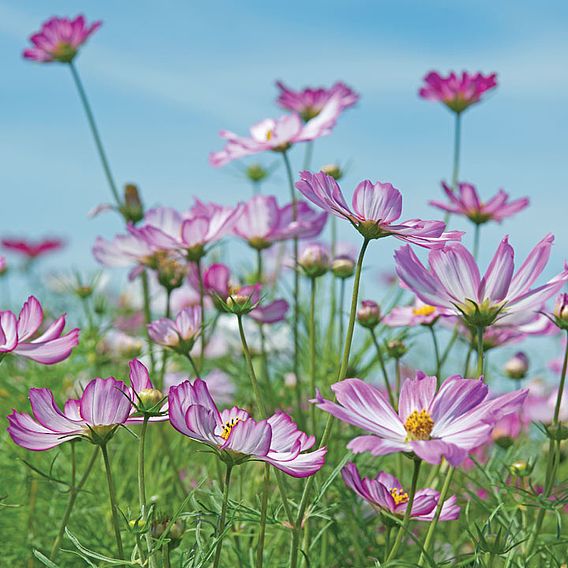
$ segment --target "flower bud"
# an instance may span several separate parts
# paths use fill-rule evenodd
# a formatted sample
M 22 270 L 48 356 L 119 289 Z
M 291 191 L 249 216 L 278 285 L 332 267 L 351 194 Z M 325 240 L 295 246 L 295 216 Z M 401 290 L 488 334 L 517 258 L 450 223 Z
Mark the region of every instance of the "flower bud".
M 183 519 L 176 519 L 170 526 L 167 536 L 169 540 L 169 547 L 173 548 L 178 545 L 185 531 L 185 525 Z M 165 515 L 161 515 L 152 522 L 151 529 L 151 534 L 154 539 L 159 539 L 165 532 L 170 522 L 170 518 Z
M 555 320 L 556 325 L 562 329 L 568 329 L 568 293 L 561 293 L 557 298 L 553 313 Z
M 313 244 L 306 247 L 299 257 L 298 262 L 299 266 L 304 270 L 305 274 L 311 278 L 316 278 L 325 274 L 330 269 L 330 258 L 325 248 L 321 245 L 317 244 Z
M 168 257 L 159 257 L 157 263 L 157 274 L 159 283 L 170 292 L 175 289 L 181 286 L 187 274 L 187 267 L 179 262 L 175 259 Z
M 226 311 L 239 316 L 247 314 L 251 312 L 257 306 L 260 301 L 261 285 L 250 285 L 234 288 L 228 297 L 223 301 L 222 297 L 220 300 L 221 307 Z
M 126 184 L 124 187 L 124 198 L 123 203 L 120 209 L 126 220 L 135 224 L 144 218 L 144 210 L 137 186 L 134 184 Z
M 362 326 L 369 329 L 374 329 L 379 324 L 381 317 L 381 313 L 380 306 L 375 301 L 369 300 L 363 300 L 357 314 L 357 321 Z
M 509 465 L 508 468 L 512 476 L 521 478 L 530 476 L 532 472 L 534 465 L 529 462 L 525 460 L 517 460 Z
M 341 255 L 334 258 L 331 265 L 331 269 L 334 276 L 341 279 L 346 279 L 350 277 L 354 274 L 355 268 L 355 261 L 348 255 Z
M 518 380 L 523 379 L 526 377 L 529 367 L 529 361 L 527 355 L 523 352 L 517 352 L 513 357 L 508 360 L 504 366 L 504 372 L 506 376 L 512 379 Z
M 338 164 L 327 164 L 321 167 L 321 171 L 326 174 L 338 181 L 343 177 L 344 173 L 341 168 Z
M 389 356 L 395 359 L 399 359 L 403 357 L 406 353 L 408 349 L 405 344 L 402 340 L 394 339 L 396 340 L 391 340 L 386 343 L 387 351 Z
M 141 411 L 154 409 L 163 399 L 164 397 L 161 391 L 157 389 L 144 389 L 137 393 L 137 397 Z
M 255 163 L 248 166 L 245 171 L 247 178 L 253 182 L 257 183 L 262 181 L 268 177 L 270 172 L 260 164 Z

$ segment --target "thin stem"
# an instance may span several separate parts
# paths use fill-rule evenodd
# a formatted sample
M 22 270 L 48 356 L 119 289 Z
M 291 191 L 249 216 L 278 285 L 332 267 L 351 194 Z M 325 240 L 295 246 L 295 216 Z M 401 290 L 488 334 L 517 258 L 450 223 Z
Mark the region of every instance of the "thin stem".
M 169 355 L 169 349 L 163 349 L 162 358 L 162 365 L 160 375 L 160 386 L 163 387 L 164 383 L 164 379 L 167 367 L 167 363 Z M 165 316 L 168 320 L 171 315 L 171 300 L 172 290 L 168 288 L 166 291 L 166 304 Z
M 395 360 L 395 369 L 396 401 L 399 398 L 401 389 L 401 369 L 400 358 L 397 357 Z M 393 408 L 397 409 L 397 405 Z
M 429 325 L 428 327 L 431 334 L 435 354 L 436 362 L 436 373 L 437 383 L 439 383 L 440 377 L 441 360 L 439 346 L 436 334 L 433 325 Z
M 453 332 L 451 337 L 441 357 L 440 364 L 440 372 L 442 372 L 443 367 L 459 335 L 459 330 L 457 325 L 456 325 Z
M 213 565 L 213 568 L 218 568 L 221 554 L 225 528 L 226 516 L 228 504 L 230 487 L 230 482 L 232 469 L 232 465 L 227 464 L 224 486 L 224 492 L 222 508 L 216 535 L 218 539 Z
M 402 543 L 402 540 L 408 529 L 408 524 L 409 526 L 417 486 L 418 478 L 422 461 L 418 459 L 414 459 L 414 467 L 412 481 L 407 505 L 402 524 L 399 529 L 392 548 L 387 558 L 387 562 L 394 559 L 397 555 Z
M 439 498 L 434 517 L 429 526 L 418 565 L 420 567 L 424 566 L 425 560 L 431 545 L 444 503 L 446 500 L 455 469 L 453 467 L 449 467 L 445 479 Z
M 124 559 L 124 554 L 120 530 L 119 517 L 118 515 L 119 511 L 117 503 L 116 491 L 113 479 L 109 457 L 106 443 L 100 446 L 104 462 L 109 493 L 110 504 L 111 506 L 112 520 L 118 552 L 119 559 Z
M 474 258 L 477 262 L 478 258 L 480 239 L 480 231 L 481 225 L 477 223 L 476 222 L 474 229 L 473 253 Z
M 75 484 L 75 444 L 72 442 L 72 456 L 73 464 L 72 483 L 66 508 L 60 526 L 57 536 L 52 546 L 50 556 L 50 561 L 55 559 L 67 525 L 76 501 L 78 495 L 84 486 L 90 474 L 97 457 L 97 451 L 96 447 L 78 484 Z
M 339 320 L 339 338 L 338 345 L 341 346 L 343 342 L 344 338 L 344 313 L 345 293 L 345 289 L 346 283 L 345 279 L 341 279 L 340 284 L 339 310 L 338 314 Z
M 146 525 L 147 518 L 146 503 L 145 474 L 145 442 L 149 418 L 146 413 L 144 416 L 139 438 L 138 455 L 138 480 L 139 502 L 141 517 L 143 523 L 146 529 L 149 529 Z M 146 539 L 148 554 L 150 555 L 152 546 L 150 534 L 148 530 L 146 530 Z M 150 557 L 150 565 L 153 565 L 153 559 Z
M 477 328 L 477 376 L 480 377 L 483 375 L 484 361 L 484 345 L 483 338 L 485 329 L 481 326 Z
M 264 469 L 264 477 L 263 490 L 261 504 L 259 534 L 256 556 L 256 561 L 255 568 L 262 568 L 263 564 L 264 548 L 266 528 L 266 523 L 268 506 L 268 502 L 270 490 L 270 468 L 269 464 L 265 464 Z
M 394 409 L 396 407 L 394 394 L 392 390 L 388 376 L 384 359 L 380 345 L 379 345 L 375 330 L 376 329 L 370 329 L 370 331 L 377 354 L 377 358 L 379 362 L 387 390 L 390 402 Z
M 88 120 L 89 124 L 97 149 L 103 168 L 106 177 L 113 196 L 118 207 L 122 205 L 114 179 L 111 172 L 110 167 L 96 124 L 93 113 L 87 98 L 86 94 L 76 67 L 74 63 L 70 61 L 69 67 L 85 112 Z
M 189 352 L 187 354 L 187 358 L 196 377 L 198 377 L 201 375 L 200 374 L 195 363 L 193 358 Z
M 461 113 L 455 113 L 454 145 L 453 165 L 452 176 L 452 188 L 454 192 L 456 191 L 459 178 L 460 155 L 461 151 Z
M 149 288 L 148 275 L 145 269 L 140 276 L 142 284 L 144 311 L 144 318 L 149 354 L 151 365 L 151 371 L 152 375 L 155 373 L 156 365 L 155 357 L 153 347 L 153 343 L 150 338 L 148 330 L 148 324 L 152 322 L 151 306 Z
M 309 339 L 310 361 L 310 395 L 315 396 L 316 388 L 316 328 L 315 317 L 316 308 L 315 304 L 316 294 L 316 278 L 311 278 L 310 310 L 309 321 Z M 316 427 L 316 406 L 312 404 L 310 410 L 313 430 L 315 433 Z
M 305 152 L 304 156 L 303 169 L 305 170 L 309 170 L 311 166 L 311 163 L 313 155 L 313 148 L 314 142 L 312 141 L 308 141 L 305 145 Z
M 205 328 L 205 296 L 203 278 L 201 260 L 198 260 L 196 263 L 198 280 L 199 284 L 199 294 L 201 317 L 201 348 L 199 356 L 199 370 L 202 371 L 205 352 L 206 343 Z

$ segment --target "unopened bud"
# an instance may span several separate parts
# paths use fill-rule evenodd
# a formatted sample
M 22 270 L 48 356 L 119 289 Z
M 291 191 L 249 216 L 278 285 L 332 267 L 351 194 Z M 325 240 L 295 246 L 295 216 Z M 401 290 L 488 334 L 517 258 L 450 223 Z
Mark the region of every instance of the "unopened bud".
M 310 278 L 316 278 L 325 274 L 330 269 L 330 259 L 326 250 L 322 245 L 314 244 L 306 247 L 298 259 L 298 264 Z
M 386 345 L 389 356 L 395 359 L 399 359 L 403 357 L 407 352 L 407 348 L 405 343 L 401 340 L 396 339 L 388 341 Z
M 526 377 L 529 367 L 529 361 L 527 355 L 523 352 L 517 352 L 514 356 L 507 361 L 504 367 L 504 371 L 507 377 L 517 380 L 523 379 Z
M 380 323 L 381 315 L 380 306 L 375 301 L 369 300 L 363 300 L 357 314 L 357 321 L 362 326 L 369 329 L 373 329 Z
M 508 469 L 511 474 L 515 477 L 528 477 L 532 472 L 534 465 L 530 463 L 525 460 L 517 460 L 509 465 Z
M 168 257 L 159 257 L 157 265 L 157 274 L 159 283 L 167 290 L 171 291 L 181 286 L 187 274 L 187 267 L 179 262 L 175 259 Z
M 335 179 L 337 181 L 343 177 L 344 173 L 341 168 L 338 164 L 327 164 L 321 167 L 321 171 Z
M 137 393 L 137 397 L 140 404 L 141 410 L 148 410 L 153 409 L 156 405 L 162 401 L 164 397 L 161 391 L 157 389 L 144 389 Z
M 247 178 L 253 182 L 258 182 L 262 181 L 267 178 L 269 174 L 269 170 L 268 170 L 258 163 L 255 163 L 248 166 L 245 171 Z
M 126 184 L 124 187 L 124 200 L 121 209 L 123 216 L 129 221 L 135 224 L 144 218 L 144 210 L 137 186 L 134 184 Z
M 568 329 L 568 293 L 561 293 L 558 297 L 556 301 L 553 313 L 555 319 L 555 323 L 562 329 Z
M 342 279 L 346 279 L 350 277 L 354 274 L 355 268 L 355 261 L 350 256 L 346 255 L 341 255 L 334 258 L 331 265 L 331 269 L 333 274 L 338 278 Z

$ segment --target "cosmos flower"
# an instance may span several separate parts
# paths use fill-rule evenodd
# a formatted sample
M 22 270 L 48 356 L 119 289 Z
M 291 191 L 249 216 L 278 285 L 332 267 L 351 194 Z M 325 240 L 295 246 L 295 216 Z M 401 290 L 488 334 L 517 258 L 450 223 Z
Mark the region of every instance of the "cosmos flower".
M 250 127 L 250 137 L 241 137 L 232 132 L 223 130 L 219 135 L 227 141 L 224 149 L 210 154 L 209 161 L 212 166 L 220 167 L 236 159 L 267 151 L 284 152 L 297 143 L 309 141 L 330 134 L 341 111 L 340 100 L 339 96 L 334 96 L 323 108 L 318 115 L 304 123 L 300 115 L 295 112 L 276 119 L 268 118 Z
M 460 243 L 450 243 L 443 249 L 434 250 L 429 253 L 429 269 L 425 268 L 408 245 L 395 252 L 396 270 L 401 280 L 426 304 L 446 309 L 451 313 L 462 318 L 471 328 L 482 328 L 490 325 L 509 326 L 525 324 L 531 322 L 546 300 L 560 290 L 568 279 L 568 265 L 562 272 L 546 283 L 536 288 L 530 288 L 547 265 L 554 236 L 548 235 L 534 247 L 521 267 L 514 274 L 514 251 L 506 236 L 500 244 L 483 278 L 472 254 Z
M 378 182 L 374 184 L 368 180 L 360 182 L 354 192 L 352 202 L 353 212 L 348 206 L 337 182 L 330 176 L 322 172 L 314 174 L 304 170 L 300 175 L 300 181 L 296 183 L 297 189 L 310 201 L 335 216 L 346 219 L 367 239 L 377 239 L 389 236 L 393 236 L 401 240 L 429 248 L 443 247 L 449 240 L 460 240 L 462 233 L 455 231 L 444 233 L 445 223 L 440 221 L 426 221 L 415 219 L 396 224 L 402 212 L 402 197 L 399 191 L 389 183 Z
M 339 107 L 341 111 L 345 110 L 355 105 L 359 99 L 359 95 L 349 87 L 342 82 L 336 82 L 331 88 L 305 88 L 299 91 L 295 91 L 289 88 L 281 81 L 277 81 L 276 85 L 279 90 L 277 101 L 278 105 L 283 109 L 298 113 L 302 118 L 306 122 L 320 114 L 328 103 L 336 98 L 338 99 Z
M 314 475 L 324 464 L 324 460 L 327 449 L 321 448 L 310 453 L 304 453 L 315 444 L 315 438 L 300 431 L 297 426 L 287 414 L 278 411 L 266 420 L 256 421 L 244 410 L 236 407 L 219 411 L 208 390 L 206 382 L 196 378 L 192 385 L 189 381 L 170 388 L 169 395 L 169 412 L 171 425 L 181 433 L 196 441 L 206 444 L 215 450 L 221 458 L 236 464 L 254 460 L 267 462 L 289 475 L 300 478 Z
M 295 237 L 305 239 L 317 237 L 324 228 L 327 218 L 327 213 L 319 213 L 310 208 L 305 202 L 300 202 L 279 207 L 274 196 L 257 195 L 244 204 L 242 215 L 238 219 L 233 229 L 235 234 L 245 240 L 253 248 L 260 250 L 270 247 L 274 243 Z M 296 206 L 296 221 L 293 220 L 293 210 Z
M 44 319 L 43 309 L 40 303 L 34 296 L 30 296 L 23 306 L 17 318 L 12 311 L 0 311 L 0 359 L 8 354 L 12 354 L 31 359 L 39 363 L 49 365 L 57 363 L 69 357 L 73 348 L 79 343 L 79 329 L 76 328 L 62 336 L 66 321 L 66 315 L 62 315 L 46 328 L 42 334 L 36 335 Z
M 20 255 L 24 257 L 28 260 L 33 260 L 48 253 L 63 249 L 65 245 L 63 240 L 55 238 L 46 238 L 36 241 L 25 239 L 18 239 L 6 238 L 1 241 L 3 249 Z
M 470 106 L 480 101 L 485 93 L 497 87 L 496 73 L 485 76 L 481 73 L 471 74 L 467 72 L 463 72 L 461 77 L 452 72 L 446 77 L 442 77 L 439 73 L 432 71 L 424 77 L 424 85 L 419 91 L 419 96 L 425 99 L 440 102 L 456 113 L 461 113 Z
M 149 336 L 155 343 L 171 349 L 181 354 L 186 355 L 190 352 L 201 332 L 201 309 L 197 306 L 193 306 L 181 310 L 174 320 L 167 318 L 161 318 L 148 324 L 148 332 Z
M 426 304 L 416 297 L 414 305 L 402 306 L 395 306 L 382 320 L 384 324 L 390 327 L 411 327 L 419 325 L 431 325 L 437 321 L 442 316 L 447 316 L 447 310 Z
M 444 456 L 451 465 L 458 466 L 466 457 L 468 452 L 487 441 L 496 422 L 504 415 L 518 410 L 527 395 L 527 391 L 516 391 L 488 400 L 488 386 L 481 380 L 465 379 L 457 375 L 448 377 L 436 392 L 437 377 L 430 377 L 419 371 L 414 379 L 406 378 L 401 389 L 397 413 L 390 404 L 382 391 L 358 379 L 346 379 L 331 386 L 337 398 L 337 403 L 323 399 L 319 394 L 315 402 L 317 407 L 348 423 L 368 431 L 371 435 L 356 437 L 347 446 L 354 453 L 369 452 L 375 456 L 399 452 L 413 453 L 420 458 L 432 464 L 439 464 Z
M 379 510 L 384 510 L 391 514 L 401 517 L 405 514 L 409 500 L 409 496 L 398 479 L 392 475 L 385 472 L 379 472 L 375 478 L 361 478 L 355 463 L 348 463 L 342 470 L 342 476 L 346 485 L 358 495 Z M 410 516 L 413 520 L 424 521 L 431 521 L 435 514 L 440 498 L 439 492 L 433 489 L 420 489 L 416 492 Z M 439 520 L 442 521 L 458 520 L 461 508 L 457 505 L 455 496 L 451 496 L 443 503 Z
M 200 378 L 206 382 L 210 394 L 215 401 L 219 404 L 226 405 L 230 404 L 235 399 L 236 391 L 236 387 L 231 377 L 226 373 L 219 369 L 213 369 L 204 377 Z M 189 379 L 191 384 L 195 381 L 188 378 L 187 373 L 177 372 L 167 372 L 164 378 L 164 389 L 168 392 L 171 387 L 179 385 Z
M 80 15 L 74 19 L 53 17 L 43 23 L 40 31 L 30 36 L 30 41 L 34 46 L 23 51 L 23 57 L 40 63 L 49 63 L 53 62 L 70 63 L 75 58 L 79 49 L 96 30 L 102 25 L 102 21 L 97 21 L 87 26 L 84 16 Z
M 467 183 L 459 183 L 457 189 L 457 195 L 447 184 L 442 183 L 443 189 L 450 203 L 445 203 L 438 201 L 429 201 L 431 205 L 447 212 L 459 215 L 466 217 L 478 226 L 491 221 L 501 222 L 505 219 L 526 208 L 529 204 L 529 198 L 520 198 L 509 202 L 509 196 L 503 189 L 499 190 L 497 194 L 485 202 L 482 201 L 474 185 Z
M 126 423 L 132 410 L 128 387 L 122 382 L 110 377 L 106 379 L 96 378 L 89 382 L 79 400 L 72 399 L 67 401 L 62 412 L 56 404 L 51 390 L 44 388 L 31 388 L 29 395 L 33 416 L 15 411 L 8 416 L 8 432 L 16 444 L 27 449 L 36 451 L 47 450 L 73 439 L 83 438 L 97 444 L 104 443 L 111 437 L 118 426 Z

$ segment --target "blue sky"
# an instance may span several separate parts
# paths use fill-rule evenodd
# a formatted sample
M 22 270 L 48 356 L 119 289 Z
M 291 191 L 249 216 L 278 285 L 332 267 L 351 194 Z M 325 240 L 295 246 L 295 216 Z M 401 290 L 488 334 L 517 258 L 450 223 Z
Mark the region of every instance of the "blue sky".
M 274 80 L 280 78 L 293 86 L 329 84 L 340 78 L 362 93 L 360 105 L 343 116 L 334 134 L 316 144 L 314 166 L 338 159 L 352 163 L 345 185 L 348 193 L 361 178 L 391 182 L 403 192 L 405 217 L 438 218 L 438 213 L 427 206 L 427 200 L 440 195 L 439 180 L 450 176 L 452 123 L 450 114 L 441 106 L 419 100 L 415 92 L 428 69 L 498 71 L 499 91 L 464 116 L 462 179 L 475 183 L 485 197 L 504 187 L 514 196 L 530 195 L 533 207 L 502 226 L 491 227 L 483 236 L 482 259 L 487 259 L 503 233 L 509 233 L 521 256 L 549 230 L 557 235 L 550 273 L 558 270 L 567 250 L 566 195 L 568 180 L 566 164 L 568 5 L 564 2 L 475 1 L 348 1 L 281 2 L 220 0 L 214 3 L 174 0 L 125 2 L 20 0 L 0 3 L 0 56 L 4 75 L 2 104 L 0 233 L 29 235 L 60 234 L 70 239 L 69 249 L 49 262 L 94 268 L 89 250 L 97 234 L 110 235 L 121 230 L 120 220 L 112 215 L 87 220 L 87 211 L 110 197 L 68 69 L 61 65 L 39 65 L 23 61 L 20 54 L 28 36 L 50 15 L 74 15 L 79 12 L 105 22 L 76 61 L 92 102 L 117 181 L 139 183 L 147 205 L 161 203 L 185 208 L 195 196 L 232 203 L 250 196 L 249 185 L 235 177 L 233 168 L 214 170 L 206 162 L 209 151 L 222 147 L 217 131 L 224 127 L 243 134 L 252 122 L 280 113 L 274 104 Z M 389 266 L 393 245 L 385 242 L 373 248 L 369 260 L 373 265 Z M 284 176 L 280 169 L 266 190 L 287 198 Z M 301 166 L 301 153 L 292 155 L 297 170 Z M 348 226 L 342 236 L 356 240 Z

